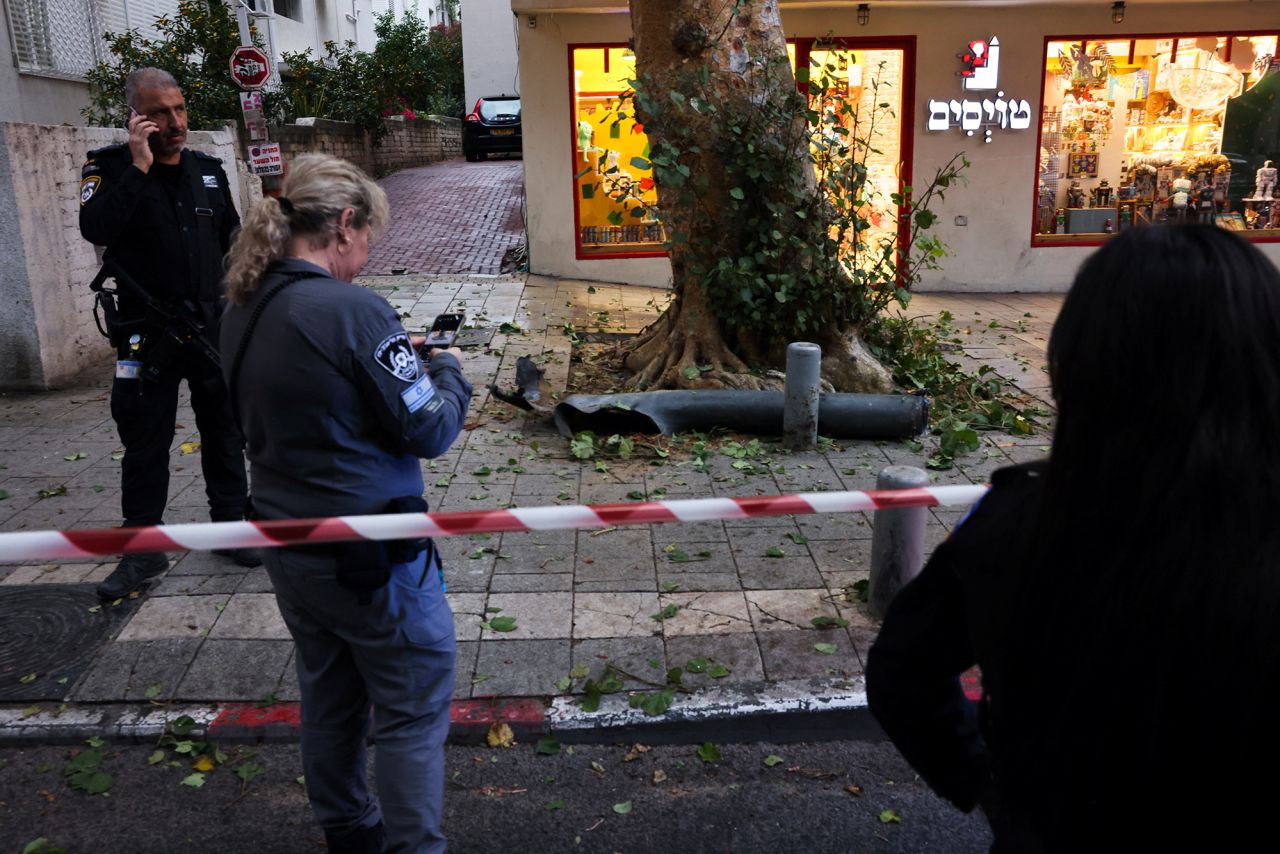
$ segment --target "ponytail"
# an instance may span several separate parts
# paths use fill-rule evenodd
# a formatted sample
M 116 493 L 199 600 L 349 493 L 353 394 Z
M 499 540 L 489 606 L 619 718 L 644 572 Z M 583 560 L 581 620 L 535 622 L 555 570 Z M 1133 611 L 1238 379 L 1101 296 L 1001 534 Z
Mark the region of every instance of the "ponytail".
M 252 208 L 246 217 L 229 253 L 230 261 L 225 278 L 226 295 L 235 305 L 242 305 L 257 288 L 267 267 L 273 262 L 283 258 L 291 233 L 288 216 L 277 199 L 267 197 Z
M 359 228 L 370 225 L 372 239 L 379 237 L 388 223 L 390 214 L 385 192 L 358 167 L 348 161 L 322 154 L 306 154 L 291 162 L 279 199 L 266 197 L 249 212 L 231 248 L 229 265 L 225 280 L 227 297 L 237 305 L 243 305 L 258 287 L 267 266 L 284 257 L 292 237 L 306 237 L 312 247 L 321 248 L 334 238 L 342 212 L 349 207 L 353 211 L 352 226 Z

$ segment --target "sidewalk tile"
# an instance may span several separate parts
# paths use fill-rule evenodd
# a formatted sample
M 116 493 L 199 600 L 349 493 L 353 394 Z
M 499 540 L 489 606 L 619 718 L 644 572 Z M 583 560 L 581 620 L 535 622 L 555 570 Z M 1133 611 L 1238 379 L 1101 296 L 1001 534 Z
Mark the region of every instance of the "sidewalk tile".
M 466 699 L 471 697 L 473 689 L 473 679 L 478 651 L 480 645 L 478 641 L 458 641 L 455 662 L 455 685 L 453 695 L 454 699 Z
M 486 608 L 488 618 L 499 616 L 516 618 L 517 628 L 510 632 L 495 632 L 483 629 L 482 639 L 486 642 L 570 637 L 572 626 L 572 593 L 551 593 L 490 594 Z M 491 611 L 498 607 L 502 611 Z
M 586 666 L 590 670 L 588 678 L 598 681 L 610 664 L 627 673 L 619 675 L 626 690 L 652 688 L 631 676 L 659 683 L 664 682 L 667 669 L 662 638 L 656 637 L 633 637 L 628 638 L 604 638 L 575 641 L 572 647 L 572 663 L 573 667 Z M 585 683 L 585 679 L 574 680 L 575 690 L 580 690 Z
M 830 594 L 825 587 L 817 589 L 749 591 L 745 593 L 752 622 L 757 632 L 767 632 L 794 629 L 807 630 L 813 628 L 811 620 L 818 616 L 839 617 L 837 609 L 828 599 Z
M 711 685 L 758 682 L 764 680 L 764 671 L 758 643 L 755 634 L 743 634 L 726 635 L 696 635 L 666 638 L 667 663 L 669 667 L 686 667 L 690 658 L 706 658 L 711 665 L 720 664 L 729 669 L 731 673 L 721 678 L 711 677 L 711 666 L 703 673 L 685 673 L 683 683 L 692 688 L 699 688 Z
M 225 604 L 230 597 L 220 595 L 190 596 L 177 595 L 146 599 L 117 638 L 122 641 L 176 638 L 197 638 L 205 636 L 213 626 L 219 615 L 216 606 Z
M 550 695 L 556 692 L 556 682 L 568 674 L 571 667 L 570 641 L 566 638 L 553 640 L 515 640 L 499 642 L 486 640 L 481 642 L 475 667 L 477 676 L 486 673 L 489 678 L 475 684 L 472 696 Z
M 198 701 L 260 700 L 276 691 L 293 651 L 293 641 L 275 640 L 209 640 L 204 642 L 174 695 L 175 699 Z
M 574 639 L 595 638 L 635 638 L 659 635 L 661 631 L 661 624 L 651 618 L 659 609 L 657 592 L 621 592 L 587 593 L 579 592 L 574 596 L 573 635 Z
M 777 681 L 815 677 L 832 678 L 846 678 L 862 674 L 862 664 L 847 634 L 842 629 L 800 631 L 796 630 L 764 632 L 758 635 L 766 679 Z M 835 644 L 836 649 L 833 654 L 820 653 L 814 646 L 820 644 Z
M 214 575 L 178 575 L 168 574 L 149 590 L 151 596 L 198 595 L 223 594 L 229 595 L 235 592 L 243 580 L 243 574 Z
M 675 615 L 663 621 L 662 627 L 664 636 L 668 638 L 690 635 L 725 634 L 752 631 L 745 598 L 742 592 L 677 592 L 660 594 L 659 601 L 660 610 L 668 605 L 674 605 L 679 609 Z
M 291 637 L 278 608 L 275 595 L 271 593 L 239 593 L 232 595 L 208 635 L 209 639 L 283 640 Z
M 489 590 L 493 593 L 552 592 L 568 592 L 573 590 L 573 575 L 569 573 L 527 573 L 523 574 L 494 574 L 490 581 Z
M 486 593 L 461 593 L 447 592 L 446 597 L 453 614 L 456 641 L 475 641 L 480 639 L 480 623 L 483 619 L 486 597 Z
M 70 694 L 70 699 L 85 702 L 141 701 L 153 699 L 170 699 L 201 644 L 200 639 L 169 639 L 149 641 L 116 641 L 105 644 L 98 655 Z

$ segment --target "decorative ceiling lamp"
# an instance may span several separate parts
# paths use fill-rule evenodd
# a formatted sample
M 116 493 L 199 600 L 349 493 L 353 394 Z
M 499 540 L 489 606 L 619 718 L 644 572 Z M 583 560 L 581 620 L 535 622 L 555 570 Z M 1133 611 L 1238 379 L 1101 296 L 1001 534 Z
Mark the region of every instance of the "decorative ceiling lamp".
M 1214 54 L 1198 49 L 1179 54 L 1178 60 L 1166 71 L 1170 95 L 1177 103 L 1185 108 L 1206 111 L 1215 111 L 1224 108 L 1228 100 L 1241 94 L 1243 85 L 1243 74 L 1233 65 L 1219 61 Z

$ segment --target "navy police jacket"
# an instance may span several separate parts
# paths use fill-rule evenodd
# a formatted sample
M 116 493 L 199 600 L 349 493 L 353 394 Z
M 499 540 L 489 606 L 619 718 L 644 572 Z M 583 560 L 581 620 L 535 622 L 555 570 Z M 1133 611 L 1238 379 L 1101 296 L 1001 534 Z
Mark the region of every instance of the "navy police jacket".
M 153 298 L 180 298 L 211 305 L 220 300 L 224 258 L 240 221 L 231 197 L 228 180 L 219 159 L 187 148 L 176 166 L 154 163 L 146 174 L 132 165 L 130 149 L 125 143 L 92 150 L 82 168 L 79 225 L 83 238 L 106 249 L 105 258 L 117 261 Z M 122 309 L 131 316 L 140 312 L 122 297 Z
M 357 285 L 336 280 L 320 268 L 295 258 L 272 263 L 258 288 L 243 306 L 229 305 L 221 324 L 222 365 L 227 379 L 248 321 L 262 295 L 290 273 L 310 272 L 319 275 L 289 284 L 268 303 L 251 334 L 234 388 L 251 468 L 254 510 L 264 519 L 359 515 L 383 512 L 391 500 L 424 492 L 420 460 L 445 454 L 463 427 L 472 389 L 452 354 L 437 354 L 424 370 L 397 315 L 385 299 Z

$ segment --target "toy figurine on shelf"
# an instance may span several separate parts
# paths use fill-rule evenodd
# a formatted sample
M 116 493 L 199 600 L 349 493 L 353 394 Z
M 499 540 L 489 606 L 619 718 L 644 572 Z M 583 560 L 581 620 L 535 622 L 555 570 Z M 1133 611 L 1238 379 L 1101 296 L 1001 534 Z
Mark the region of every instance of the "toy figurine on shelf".
M 1253 198 L 1261 200 L 1272 201 L 1277 181 L 1277 168 L 1272 160 L 1265 160 L 1263 167 L 1256 172 L 1256 183 Z
M 1097 187 L 1093 188 L 1091 192 L 1092 202 L 1092 207 L 1097 208 L 1113 207 L 1113 190 L 1106 179 L 1103 179 Z
M 1181 220 L 1185 218 L 1194 186 L 1190 179 L 1184 177 L 1176 179 L 1172 182 L 1172 194 L 1170 198 L 1170 202 L 1174 218 Z
M 1077 209 L 1086 207 L 1086 195 L 1079 180 L 1074 180 L 1069 187 L 1067 192 L 1068 200 L 1068 207 Z
M 1215 223 L 1215 216 L 1218 210 L 1214 187 L 1211 182 L 1206 181 L 1199 189 L 1196 194 L 1196 209 L 1197 219 L 1200 223 L 1211 224 Z

